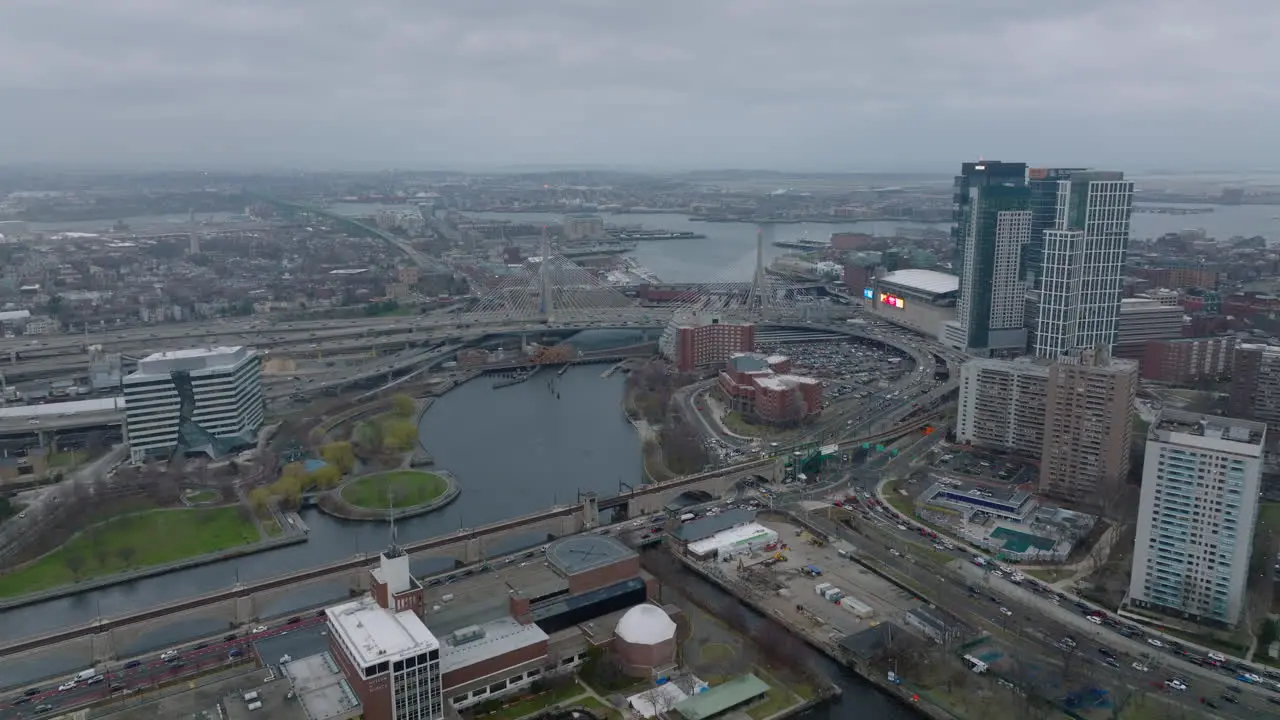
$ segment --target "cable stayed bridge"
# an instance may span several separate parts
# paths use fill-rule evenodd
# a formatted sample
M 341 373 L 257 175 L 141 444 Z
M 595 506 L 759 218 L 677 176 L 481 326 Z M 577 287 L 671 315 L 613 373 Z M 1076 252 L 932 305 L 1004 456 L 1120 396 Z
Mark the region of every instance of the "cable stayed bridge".
M 545 238 L 540 257 L 530 258 L 514 272 L 502 277 L 469 308 L 458 313 L 458 323 L 465 324 L 543 323 L 553 325 L 633 324 L 666 325 L 676 318 L 696 322 L 696 318 L 712 316 L 728 322 L 791 322 L 828 319 L 832 313 L 831 305 L 815 291 L 816 283 L 796 283 L 769 274 L 765 269 L 763 255 L 763 232 L 757 234 L 754 275 L 751 280 L 723 279 L 690 286 L 668 302 L 647 304 L 604 282 L 571 260 L 552 254 Z

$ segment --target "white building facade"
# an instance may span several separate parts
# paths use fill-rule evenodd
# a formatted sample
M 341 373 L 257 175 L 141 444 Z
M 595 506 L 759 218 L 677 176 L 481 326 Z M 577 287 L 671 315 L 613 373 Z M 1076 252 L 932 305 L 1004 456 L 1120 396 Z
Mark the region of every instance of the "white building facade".
M 215 451 L 207 446 L 215 440 L 251 441 L 264 421 L 265 407 L 261 384 L 261 358 L 254 349 L 241 346 L 184 350 L 156 353 L 139 361 L 137 371 L 125 377 L 122 384 L 126 405 L 126 431 L 133 462 L 171 452 L 178 444 L 183 426 L 193 424 L 203 431 L 199 441 L 185 438 L 191 450 Z
M 1129 238 L 1134 184 L 1123 179 L 1122 172 L 1075 172 L 1070 179 L 1058 181 L 1056 216 L 1052 226 L 1043 232 L 1043 261 L 1040 270 L 1039 316 L 1035 330 L 1035 354 L 1040 357 L 1057 358 L 1079 348 L 1110 347 L 1116 343 L 1117 324 Z
M 1266 424 L 1166 409 L 1149 428 L 1128 603 L 1214 625 L 1234 626 L 1242 619 L 1253 536 L 1258 514 Z

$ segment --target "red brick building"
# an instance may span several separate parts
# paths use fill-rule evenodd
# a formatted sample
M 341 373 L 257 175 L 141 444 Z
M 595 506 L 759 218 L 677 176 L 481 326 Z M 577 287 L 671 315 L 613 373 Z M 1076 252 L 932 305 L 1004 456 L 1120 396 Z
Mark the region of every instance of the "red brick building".
M 1143 379 L 1166 383 L 1187 385 L 1205 381 L 1215 381 L 1230 377 L 1236 338 L 1232 337 L 1207 337 L 1149 341 L 1145 346 L 1141 366 Z
M 791 360 L 783 356 L 765 356 L 753 353 L 736 353 L 730 357 L 726 368 L 719 374 L 718 386 L 729 407 L 752 421 L 778 425 L 800 424 L 815 418 L 822 412 L 822 385 L 817 379 L 791 374 Z
M 732 354 L 755 350 L 755 328 L 753 324 L 724 322 L 719 316 L 701 316 L 689 318 L 675 318 L 668 326 L 659 342 L 659 352 L 681 372 L 688 372 L 718 368 L 724 365 Z
M 832 233 L 830 237 L 830 244 L 833 249 L 841 251 L 857 251 L 873 249 L 876 244 L 876 237 L 864 233 L 842 232 L 837 233 Z

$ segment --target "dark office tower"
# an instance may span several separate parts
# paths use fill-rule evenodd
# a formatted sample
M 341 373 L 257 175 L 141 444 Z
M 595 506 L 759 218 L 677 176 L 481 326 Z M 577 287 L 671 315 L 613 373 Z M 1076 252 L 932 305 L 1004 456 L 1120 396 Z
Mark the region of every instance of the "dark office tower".
M 1044 238 L 1043 234 L 1045 230 L 1054 228 L 1060 202 L 1058 197 L 1060 190 L 1059 181 L 1069 180 L 1074 173 L 1083 172 L 1084 168 L 1030 168 L 1027 173 L 1031 199 L 1032 222 L 1031 239 L 1023 249 L 1021 260 L 1021 274 L 1031 290 L 1039 290 L 1041 286 Z
M 956 321 L 944 325 L 944 342 L 978 356 L 987 356 L 1020 353 L 1025 347 L 1026 331 L 1024 321 L 1025 289 L 1019 270 L 1022 249 L 1030 240 L 1032 217 L 1025 163 L 985 162 L 963 163 L 961 174 L 955 178 L 953 198 L 954 216 L 953 237 L 956 251 L 955 268 L 960 278 Z

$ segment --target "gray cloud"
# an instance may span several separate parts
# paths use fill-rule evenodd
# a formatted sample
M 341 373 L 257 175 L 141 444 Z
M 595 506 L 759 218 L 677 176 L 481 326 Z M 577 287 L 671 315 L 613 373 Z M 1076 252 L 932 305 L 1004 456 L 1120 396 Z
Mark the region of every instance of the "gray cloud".
M 1063 4 L 1014 0 L 361 0 L 3 0 L 0 11 L 0 161 L 30 162 L 331 167 L 422 167 L 533 164 L 943 170 L 974 156 L 1132 167 L 1275 167 L 1271 132 L 1280 110 L 1271 35 L 1280 24 L 1280 3 L 1239 0 L 1078 0 Z

